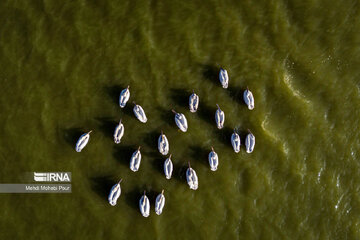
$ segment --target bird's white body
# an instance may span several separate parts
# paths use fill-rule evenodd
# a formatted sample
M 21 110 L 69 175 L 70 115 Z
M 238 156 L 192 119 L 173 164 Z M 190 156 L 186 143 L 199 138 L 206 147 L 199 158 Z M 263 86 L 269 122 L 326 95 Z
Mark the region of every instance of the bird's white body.
M 199 103 L 199 96 L 197 94 L 193 93 L 189 98 L 189 106 L 190 112 L 195 113 L 197 111 Z
M 124 126 L 121 122 L 121 119 L 119 123 L 116 127 L 114 133 L 114 141 L 117 145 L 118 144 L 121 142 L 121 138 L 123 137 L 124 133 Z
M 139 201 L 139 206 L 141 214 L 145 217 L 148 217 L 150 214 L 150 203 L 148 197 L 144 194 Z
M 222 111 L 218 105 L 217 104 L 218 108 L 216 111 L 215 115 L 215 119 L 217 126 L 218 129 L 222 129 L 224 127 L 225 115 L 223 111 Z
M 147 122 L 147 118 L 145 113 L 143 109 L 140 105 L 136 105 L 136 103 L 133 109 L 133 111 L 136 117 L 140 122 L 145 123 Z
M 250 110 L 254 109 L 254 99 L 253 95 L 251 91 L 247 89 L 247 90 L 244 91 L 243 96 L 244 101 L 248 107 L 249 111 Z
M 169 151 L 169 143 L 167 137 L 166 138 L 165 134 L 161 133 L 161 134 L 158 139 L 158 148 L 159 152 L 163 155 L 167 155 Z
M 229 79 L 228 74 L 226 70 L 221 68 L 219 74 L 219 79 L 222 85 L 222 87 L 226 89 L 227 88 L 228 88 Z
M 155 211 L 157 215 L 160 215 L 162 213 L 165 203 L 165 197 L 163 193 L 163 192 L 159 194 L 156 198 L 155 207 Z
M 132 155 L 130 162 L 130 169 L 135 172 L 139 170 L 140 165 L 141 161 L 141 156 L 140 147 L 139 149 L 135 151 Z
M 187 120 L 184 114 L 180 113 L 175 113 L 175 122 L 176 124 L 182 132 L 186 132 L 188 128 L 188 125 Z
M 173 170 L 173 164 L 171 160 L 171 156 L 165 160 L 164 163 L 164 171 L 166 178 L 167 179 L 171 179 L 172 174 Z
M 79 137 L 78 141 L 77 141 L 75 149 L 77 152 L 81 152 L 83 148 L 87 145 L 90 138 L 90 133 L 93 131 L 89 131 L 91 132 L 85 133 Z
M 190 189 L 195 190 L 198 188 L 198 178 L 196 173 L 194 169 L 192 169 L 189 165 L 189 167 L 186 172 L 186 176 L 188 185 L 189 185 Z
M 218 164 L 219 162 L 217 153 L 212 149 L 213 150 L 209 153 L 208 158 L 211 171 L 216 171 L 218 167 Z
M 233 148 L 236 153 L 238 153 L 240 151 L 240 147 L 241 143 L 240 137 L 234 130 L 234 132 L 231 137 L 231 143 Z
M 129 85 L 127 88 L 122 90 L 120 94 L 119 100 L 119 104 L 121 108 L 124 108 L 130 97 Z
M 117 203 L 117 199 L 120 197 L 121 193 L 121 188 L 120 184 L 121 180 L 120 182 L 114 185 L 111 189 L 110 193 L 108 197 L 108 202 L 109 200 L 110 205 L 115 206 Z
M 255 143 L 255 137 L 250 131 L 249 133 L 246 137 L 245 141 L 246 151 L 247 153 L 251 153 L 254 149 Z

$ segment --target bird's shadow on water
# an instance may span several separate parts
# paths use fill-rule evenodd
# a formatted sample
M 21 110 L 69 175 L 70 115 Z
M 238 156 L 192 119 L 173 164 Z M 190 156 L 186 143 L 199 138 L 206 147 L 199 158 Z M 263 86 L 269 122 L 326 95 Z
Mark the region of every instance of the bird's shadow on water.
M 233 100 L 238 103 L 241 104 L 245 105 L 244 101 L 243 100 L 243 93 L 246 89 L 238 87 L 230 86 L 229 86 L 227 91 L 226 91 Z
M 115 121 L 111 118 L 107 117 L 103 117 L 99 118 L 96 118 L 96 119 L 99 123 L 99 128 L 102 133 L 106 136 L 112 138 L 113 138 L 114 131 L 116 127 L 119 123 L 119 121 Z
M 145 153 L 152 158 L 151 163 L 152 166 L 154 170 L 165 177 L 164 168 L 164 164 L 165 160 L 169 157 L 161 155 L 160 153 L 156 151 L 151 151 L 153 152 Z
M 91 177 L 90 180 L 92 190 L 102 199 L 103 199 L 106 201 L 108 195 L 111 189 L 117 182 L 114 182 L 113 178 L 110 176 L 97 176 L 95 177 Z
M 246 137 L 248 134 L 249 133 L 248 130 L 239 129 L 235 131 L 238 133 L 238 134 L 241 140 L 241 143 L 242 145 L 246 143 L 245 142 Z
M 215 132 L 216 137 L 221 143 L 230 148 L 232 147 L 231 142 L 231 135 L 233 134 L 234 130 L 228 127 L 224 126 L 223 129 L 217 129 Z
M 219 82 L 219 74 L 220 68 L 216 66 L 208 64 L 202 64 L 201 66 L 202 70 L 202 74 L 204 78 L 215 84 L 218 84 Z
M 129 167 L 130 161 L 132 155 L 138 148 L 137 146 L 131 145 L 123 146 L 125 145 L 120 145 L 114 147 L 113 157 L 117 160 L 116 161 L 125 166 Z
M 122 107 L 122 111 L 127 115 L 131 117 L 134 117 L 134 119 L 137 119 L 134 114 L 133 111 L 133 105 L 134 107 L 133 103 L 129 103 L 129 101 L 123 109 Z
M 187 165 L 181 164 L 177 164 L 173 163 L 173 171 L 172 178 L 173 178 L 178 181 L 186 184 L 186 171 L 188 167 Z
M 158 151 L 152 150 L 148 151 L 146 151 L 144 152 L 144 156 L 148 159 L 150 159 L 150 162 L 154 170 L 163 175 L 164 175 L 163 168 L 163 164 L 166 159 L 166 156 L 161 155 Z M 157 147 L 155 148 L 156 150 L 157 148 Z M 153 149 L 155 149 L 154 148 L 150 148 Z
M 172 122 L 175 127 L 176 127 L 174 117 L 174 113 L 172 113 L 171 108 L 169 109 L 167 109 L 160 107 L 159 106 L 156 110 L 158 111 L 160 116 L 162 120 L 166 125 L 170 125 Z M 159 133 L 160 135 L 160 132 Z
M 209 145 L 209 149 L 206 149 L 200 146 L 196 145 L 194 146 L 190 146 L 190 155 L 191 159 L 195 162 L 201 162 L 199 163 L 206 165 L 204 166 L 208 166 L 208 155 L 211 150 L 211 148 Z
M 72 147 L 76 147 L 75 146 L 80 136 L 85 133 L 81 128 L 67 128 L 69 129 L 65 129 L 61 130 L 63 131 L 64 140 Z
M 184 89 L 176 89 L 172 88 L 174 89 L 170 89 L 170 94 L 171 98 L 178 106 L 183 107 L 187 107 L 189 103 L 189 97 L 191 94 L 188 90 Z
M 158 139 L 161 134 L 161 131 L 157 130 L 154 130 L 146 134 L 144 138 L 144 141 L 147 146 L 152 149 L 157 149 L 158 147 Z
M 210 125 L 212 121 L 215 127 L 216 124 L 215 121 L 215 113 L 217 108 L 215 107 L 211 107 L 205 104 L 201 104 L 198 109 L 197 112 L 198 112 L 198 116 L 204 121 L 209 123 Z
M 158 158 L 153 160 L 152 159 L 151 164 L 154 169 L 155 170 L 159 173 L 163 175 L 165 178 L 164 169 L 163 171 L 164 167 L 164 161 L 167 159 L 162 160 L 161 158 Z
M 116 84 L 116 85 L 105 86 L 104 89 L 106 93 L 112 101 L 114 104 L 119 105 L 119 98 L 121 91 L 127 87 L 128 86 L 120 85 Z
M 139 210 L 139 201 L 144 191 L 144 189 L 142 188 L 135 188 L 126 193 L 125 198 L 125 200 L 127 204 L 128 205 L 135 210 Z
M 151 203 L 155 202 L 157 194 L 158 194 L 158 191 L 155 191 L 151 189 L 147 191 L 146 190 L 146 194 L 150 201 L 150 203 Z

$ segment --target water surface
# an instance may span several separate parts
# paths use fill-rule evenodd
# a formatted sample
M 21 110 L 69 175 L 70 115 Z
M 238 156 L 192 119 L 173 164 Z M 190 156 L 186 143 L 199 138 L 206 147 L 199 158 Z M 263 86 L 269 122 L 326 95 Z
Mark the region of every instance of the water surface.
M 0 182 L 5 183 L 24 183 L 25 172 L 35 171 L 72 171 L 72 194 L 0 194 L 1 239 L 335 239 L 359 239 L 360 187 L 359 166 L 359 107 L 360 11 L 358 1 L 323 1 L 319 0 L 293 1 L 85 1 L 1 1 L 0 6 L 0 72 L 1 90 L 0 101 L 2 133 L 0 140 Z M 168 136 L 175 174 L 171 180 L 166 180 L 161 167 L 165 158 L 157 152 L 157 139 L 162 129 Z M 243 148 L 239 154 L 234 153 L 230 144 L 230 135 L 235 127 L 244 141 L 248 128 L 257 136 L 254 153 L 247 154 Z M 185 173 L 188 160 L 199 176 L 199 190 L 193 191 L 186 185 Z M 107 203 L 108 190 L 122 177 L 122 194 L 115 208 Z M 138 200 L 145 189 L 152 205 L 150 218 L 143 218 L 138 209 Z M 139 172 L 133 173 L 129 168 L 130 155 L 141 144 L 143 157 Z M 171 109 L 184 113 L 188 119 L 189 129 L 187 133 L 178 132 Z M 75 142 L 80 133 L 93 130 L 88 146 L 80 153 L 74 152 Z M 165 188 L 166 203 L 162 216 L 154 215 L 155 196 Z M 143 125 L 133 116 L 131 101 L 136 101 L 146 112 L 149 121 Z M 115 146 L 112 136 L 115 126 L 121 118 L 126 129 L 122 143 Z M 247 86 L 254 93 L 255 109 L 249 112 L 242 100 L 242 92 Z M 226 114 L 225 128 L 219 131 L 213 121 L 217 103 Z M 212 173 L 206 159 L 212 145 L 219 156 L 219 169 Z M 129 84 L 132 98 L 124 110 L 118 106 L 118 95 Z M 199 111 L 191 114 L 186 104 L 193 89 L 200 97 Z M 221 88 L 216 76 L 220 67 L 228 69 L 230 84 L 227 90 Z

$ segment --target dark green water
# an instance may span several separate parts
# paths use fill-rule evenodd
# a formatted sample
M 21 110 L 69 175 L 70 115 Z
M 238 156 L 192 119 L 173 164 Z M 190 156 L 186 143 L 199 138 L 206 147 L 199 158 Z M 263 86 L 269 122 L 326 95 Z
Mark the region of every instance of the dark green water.
M 360 68 L 360 10 L 358 1 L 280 1 L 65 1 L 1 1 L 0 6 L 0 112 L 1 135 L 0 142 L 0 182 L 5 183 L 25 183 L 25 173 L 35 171 L 70 171 L 73 177 L 71 194 L 0 194 L 0 239 L 360 239 L 359 144 Z M 174 166 L 174 178 L 166 180 L 162 171 L 163 157 L 157 152 L 156 143 L 161 129 L 168 136 Z M 232 151 L 229 139 L 235 126 L 243 138 L 248 128 L 256 135 L 256 145 L 253 154 L 246 154 L 243 147 L 238 155 Z M 142 124 L 134 118 L 130 104 L 123 110 L 118 105 L 118 94 L 127 85 L 131 85 L 131 99 L 142 105 L 148 117 L 148 123 Z M 199 190 L 191 191 L 186 184 L 185 172 L 188 159 L 199 176 Z M 107 201 L 108 189 L 123 177 L 121 196 L 116 207 L 111 207 Z M 152 206 L 150 218 L 143 218 L 137 207 L 142 191 L 147 190 Z M 143 158 L 139 172 L 134 173 L 129 170 L 130 155 L 138 145 L 142 146 Z M 188 117 L 189 129 L 187 133 L 179 132 L 173 120 L 172 107 Z M 82 153 L 75 153 L 74 144 L 80 132 L 94 130 L 89 143 Z M 210 172 L 206 157 L 212 145 L 218 152 L 220 164 L 217 172 Z M 217 102 L 226 113 L 225 130 L 217 130 L 213 120 Z M 194 88 L 200 97 L 199 113 L 191 114 L 187 106 L 188 95 Z M 164 188 L 166 203 L 162 216 L 154 215 L 154 198 Z M 250 112 L 242 102 L 242 91 L 248 86 L 255 96 L 255 109 Z M 115 145 L 112 138 L 113 130 L 121 117 L 125 126 L 125 134 L 121 144 Z M 230 78 L 229 89 L 222 89 L 216 78 L 220 65 L 228 70 Z

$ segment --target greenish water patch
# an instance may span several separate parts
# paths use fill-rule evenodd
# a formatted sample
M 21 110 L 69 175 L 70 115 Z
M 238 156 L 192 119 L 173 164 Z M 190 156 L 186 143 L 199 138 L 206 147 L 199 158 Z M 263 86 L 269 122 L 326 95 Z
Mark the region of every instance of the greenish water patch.
M 1 1 L 0 6 L 0 54 L 1 72 L 0 121 L 3 131 L 0 139 L 1 183 L 23 182 L 25 173 L 33 171 L 72 171 L 72 194 L 1 194 L 1 239 L 245 239 L 358 239 L 360 206 L 359 183 L 359 78 L 360 40 L 359 5 L 357 1 L 176 1 L 83 1 Z M 161 130 L 168 136 L 175 169 L 173 180 L 166 180 L 162 171 L 163 157 L 157 152 L 156 143 Z M 236 155 L 231 148 L 229 137 L 236 126 L 243 139 L 248 128 L 256 135 L 256 145 L 253 154 L 245 153 L 244 148 Z M 127 85 L 131 86 L 131 100 L 143 106 L 149 120 L 145 125 L 134 119 L 130 103 L 124 110 L 118 107 L 118 95 Z M 123 177 L 122 194 L 116 207 L 111 207 L 106 200 L 110 187 Z M 199 178 L 199 190 L 191 191 L 186 184 L 185 171 L 189 159 Z M 150 218 L 143 218 L 138 209 L 138 201 L 144 189 L 148 191 L 152 207 Z M 189 126 L 188 133 L 180 133 L 174 124 L 172 108 L 187 115 Z M 134 173 L 129 170 L 130 155 L 141 144 L 143 157 L 139 172 Z M 74 151 L 75 142 L 80 133 L 94 129 L 88 146 L 79 154 Z M 162 216 L 156 216 L 153 207 L 155 195 L 165 188 L 166 203 Z M 213 121 L 217 102 L 226 114 L 225 128 L 219 132 Z M 115 145 L 111 136 L 120 117 L 125 125 L 125 134 L 121 144 Z M 219 170 L 211 173 L 206 157 L 213 145 L 219 156 Z M 200 97 L 199 111 L 193 114 L 188 111 L 187 100 L 193 88 Z M 250 88 L 255 98 L 255 109 L 250 112 L 242 102 L 242 90 Z M 222 89 L 216 75 L 222 65 L 229 71 L 230 83 L 228 90 Z

